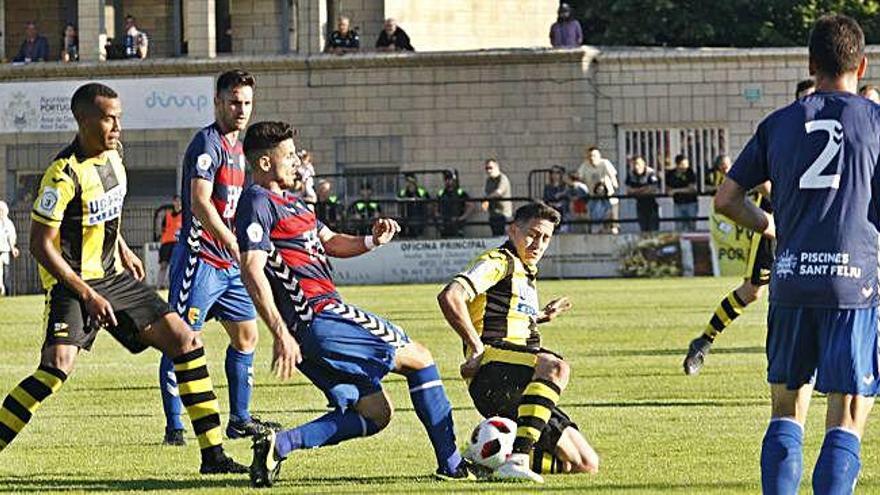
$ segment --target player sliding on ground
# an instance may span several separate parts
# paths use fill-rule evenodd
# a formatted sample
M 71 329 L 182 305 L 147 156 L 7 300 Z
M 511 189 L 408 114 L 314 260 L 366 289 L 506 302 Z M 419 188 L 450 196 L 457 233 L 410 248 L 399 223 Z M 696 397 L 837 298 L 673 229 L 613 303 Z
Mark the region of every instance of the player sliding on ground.
M 539 311 L 536 285 L 537 265 L 549 244 L 560 217 L 557 211 L 542 203 L 531 203 L 519 208 L 508 228 L 509 239 L 501 247 L 484 252 L 437 295 L 440 306 L 447 321 L 460 336 L 466 349 L 466 359 L 461 368 L 462 377 L 470 381 L 469 392 L 477 409 L 484 417 L 501 416 L 517 421 L 517 434 L 511 457 L 493 475 L 503 479 L 525 479 L 543 483 L 541 473 L 598 472 L 599 458 L 575 424 L 557 405 L 560 395 L 569 381 L 570 368 L 561 356 L 542 347 L 538 324 L 547 323 L 572 306 L 566 297 L 555 299 Z
M 816 81 L 816 92 L 776 111 L 762 121 L 720 187 L 715 199 L 716 209 L 742 226 L 777 238 L 776 260 L 772 274 L 767 339 L 768 379 L 771 390 L 771 418 L 763 442 L 761 457 L 762 487 L 765 494 L 797 494 L 802 474 L 804 425 L 812 390 L 828 394 L 824 441 L 813 471 L 812 483 L 815 494 L 851 494 L 860 469 L 861 438 L 880 383 L 878 364 L 878 277 L 880 186 L 880 106 L 854 94 L 867 66 L 864 35 L 857 22 L 846 16 L 825 16 L 816 21 L 809 38 L 809 68 Z M 769 179 L 772 185 L 775 213 L 771 217 L 745 198 L 747 191 Z
M 80 87 L 73 96 L 70 106 L 79 128 L 75 140 L 57 156 L 44 174 L 32 213 L 30 249 L 40 266 L 40 275 L 47 294 L 44 324 L 45 338 L 37 371 L 25 379 L 6 396 L 0 411 L 0 450 L 7 446 L 22 430 L 42 403 L 59 390 L 72 371 L 79 350 L 90 350 L 100 329 L 104 328 L 133 354 L 154 346 L 172 359 L 182 402 L 189 415 L 201 449 L 201 473 L 244 473 L 247 469 L 226 456 L 223 450 L 218 404 L 207 369 L 203 347 L 198 336 L 143 282 L 144 270 L 140 261 L 123 240 L 120 230 L 122 209 L 127 186 L 119 140 L 121 104 L 116 92 L 107 86 L 93 83 Z
M 742 284 L 723 298 L 713 314 L 702 335 L 691 341 L 683 366 L 685 374 L 694 375 L 700 371 L 715 339 L 743 313 L 747 307 L 764 295 L 765 288 L 770 282 L 770 276 L 774 258 L 772 241 L 763 235 L 753 233 L 751 238 L 744 277 Z M 764 211 L 772 214 L 772 206 L 770 200 L 770 183 L 766 182 L 752 190 L 749 197 Z M 795 94 L 796 100 L 814 93 L 815 84 L 813 80 L 807 79 L 797 83 Z M 725 155 L 720 155 L 715 166 L 715 170 L 723 181 L 730 168 L 729 158 Z
M 370 236 L 358 237 L 335 233 L 318 221 L 306 204 L 286 191 L 296 186 L 296 158 L 292 127 L 282 122 L 259 122 L 248 128 L 243 145 L 255 183 L 243 193 L 236 218 L 236 231 L 242 259 L 242 277 L 258 311 L 274 337 L 273 366 L 280 379 L 288 379 L 297 368 L 324 393 L 335 410 L 302 426 L 276 433 L 272 430 L 256 436 L 250 475 L 253 486 L 271 486 L 278 475 L 281 463 L 292 451 L 336 444 L 346 440 L 373 435 L 389 424 L 393 407 L 380 382 L 390 371 L 406 376 L 413 405 L 430 438 L 438 463 L 436 476 L 443 479 L 474 479 L 456 448 L 451 406 L 429 350 L 408 337 L 401 328 L 377 316 L 343 302 L 333 282 L 327 255 L 342 258 L 360 255 L 389 242 L 400 228 L 392 219 L 376 220 Z

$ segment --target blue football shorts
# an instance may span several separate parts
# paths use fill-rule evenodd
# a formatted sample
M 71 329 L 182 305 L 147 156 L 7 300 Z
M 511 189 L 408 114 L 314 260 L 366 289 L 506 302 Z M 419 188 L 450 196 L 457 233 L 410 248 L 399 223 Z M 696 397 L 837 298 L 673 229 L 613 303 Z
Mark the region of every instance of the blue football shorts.
M 191 254 L 184 243 L 178 243 L 174 251 L 170 265 L 171 281 L 169 291 L 169 305 L 195 330 L 200 330 L 208 319 L 235 322 L 248 321 L 256 318 L 255 308 L 241 279 L 239 266 L 234 266 L 224 269 L 218 268 Z
M 381 381 L 394 367 L 396 350 L 411 341 L 402 328 L 380 317 L 350 305 L 339 303 L 331 303 L 315 316 L 310 325 L 301 327 L 296 336 L 304 359 L 297 368 L 324 393 L 331 407 L 344 410 L 353 406 L 362 398 L 381 391 Z
M 766 350 L 768 361 L 768 382 L 774 384 L 785 384 L 791 391 L 814 381 L 816 390 L 823 393 L 839 393 L 868 396 L 877 396 L 880 380 L 878 365 L 878 308 L 842 309 L 771 306 L 768 315 L 768 328 Z

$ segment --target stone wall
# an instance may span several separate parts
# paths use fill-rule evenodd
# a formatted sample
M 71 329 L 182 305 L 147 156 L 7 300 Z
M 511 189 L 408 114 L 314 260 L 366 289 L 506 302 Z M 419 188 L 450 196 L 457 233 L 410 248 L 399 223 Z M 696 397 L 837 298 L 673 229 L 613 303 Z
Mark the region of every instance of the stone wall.
M 280 53 L 281 49 L 281 27 L 282 23 L 280 6 L 278 0 L 233 0 L 230 6 L 232 30 L 232 53 L 238 55 L 268 55 Z

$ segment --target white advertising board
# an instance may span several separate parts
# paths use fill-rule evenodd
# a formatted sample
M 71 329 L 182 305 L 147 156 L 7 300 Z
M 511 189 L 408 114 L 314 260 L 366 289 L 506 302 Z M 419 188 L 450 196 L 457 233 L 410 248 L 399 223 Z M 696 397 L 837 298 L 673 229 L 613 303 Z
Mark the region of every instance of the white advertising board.
M 177 77 L 171 78 L 108 79 L 96 81 L 111 86 L 120 96 L 123 112 L 122 123 L 123 129 L 165 129 L 202 127 L 213 120 L 213 77 Z M 51 132 L 76 130 L 76 124 L 70 111 L 70 100 L 73 93 L 79 86 L 92 81 L 82 80 L 57 80 L 41 82 L 16 82 L 0 84 L 0 133 Z

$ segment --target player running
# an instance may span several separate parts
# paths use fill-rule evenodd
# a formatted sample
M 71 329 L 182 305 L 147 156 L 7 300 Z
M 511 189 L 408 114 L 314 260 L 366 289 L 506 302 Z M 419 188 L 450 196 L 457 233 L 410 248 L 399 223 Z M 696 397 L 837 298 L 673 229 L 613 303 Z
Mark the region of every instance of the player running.
M 103 84 L 91 83 L 76 89 L 70 107 L 79 127 L 75 140 L 58 154 L 43 176 L 38 197 L 33 206 L 30 240 L 31 251 L 39 264 L 46 300 L 44 326 L 45 338 L 37 371 L 17 385 L 4 400 L 0 409 L 0 450 L 7 446 L 22 430 L 42 403 L 59 390 L 73 370 L 80 349 L 90 350 L 102 327 L 131 352 L 136 354 L 152 346 L 171 357 L 180 395 L 192 422 L 201 450 L 201 474 L 246 472 L 246 468 L 225 455 L 222 445 L 218 404 L 207 369 L 202 342 L 156 293 L 143 284 L 144 269 L 139 259 L 127 246 L 120 233 L 121 216 L 127 185 L 119 140 L 120 132 L 121 103 L 116 92 Z
M 262 433 L 254 439 L 254 457 L 250 472 L 253 486 L 271 486 L 277 478 L 281 462 L 294 450 L 331 445 L 350 439 L 375 434 L 389 424 L 393 407 L 380 382 L 392 371 L 406 376 L 413 405 L 431 440 L 439 466 L 435 476 L 444 479 L 473 479 L 455 444 L 452 409 L 430 352 L 422 345 L 410 339 L 401 328 L 384 319 L 343 302 L 333 282 L 327 255 L 345 258 L 360 255 L 389 242 L 401 228 L 392 219 L 377 219 L 369 236 L 359 237 L 335 233 L 317 220 L 308 205 L 285 190 L 294 188 L 296 159 L 292 127 L 282 122 L 261 122 L 249 127 L 244 143 L 254 182 L 243 194 L 236 220 L 236 231 L 242 255 L 242 276 L 260 315 L 274 336 L 273 366 L 281 380 L 290 377 L 297 368 L 324 393 L 335 410 L 308 423 L 286 431 Z
M 743 226 L 777 239 L 776 260 L 772 274 L 768 322 L 767 351 L 772 410 L 761 453 L 762 486 L 765 493 L 797 493 L 800 482 L 803 462 L 803 428 L 812 388 L 827 394 L 826 435 L 813 472 L 813 491 L 818 494 L 851 494 L 859 472 L 861 438 L 880 383 L 878 364 L 878 218 L 880 177 L 877 170 L 880 151 L 880 107 L 854 94 L 867 66 L 864 35 L 858 24 L 848 16 L 832 15 L 818 19 L 809 38 L 809 68 L 816 81 L 816 92 L 772 113 L 758 127 L 718 191 L 715 200 L 717 210 Z M 771 217 L 745 198 L 747 191 L 769 179 L 772 184 L 775 214 Z
M 774 259 L 772 241 L 765 236 L 752 234 L 751 238 L 746 267 L 742 284 L 724 298 L 714 312 L 703 334 L 691 342 L 683 364 L 685 374 L 694 375 L 700 371 L 715 339 L 744 312 L 747 307 L 763 296 L 765 287 L 770 283 L 770 275 Z M 764 182 L 751 191 L 750 198 L 765 212 L 772 213 L 769 182 Z M 796 100 L 814 93 L 815 83 L 811 78 L 799 82 L 796 87 L 795 96 Z M 730 161 L 726 155 L 721 155 L 716 160 L 715 169 L 719 179 L 718 187 L 730 169 Z
M 540 473 L 598 472 L 599 457 L 568 416 L 556 405 L 570 378 L 570 368 L 560 355 L 541 346 L 541 335 L 536 325 L 549 322 L 572 306 L 566 297 L 554 299 L 539 311 L 536 285 L 537 265 L 549 244 L 560 217 L 558 212 L 544 203 L 536 202 L 519 207 L 508 229 L 509 240 L 500 247 L 483 252 L 438 295 L 438 301 L 447 321 L 460 336 L 466 350 L 466 359 L 461 368 L 462 377 L 470 381 L 469 392 L 477 409 L 483 417 L 502 416 L 517 421 L 518 427 L 512 455 L 493 475 L 498 478 L 544 481 Z
M 226 352 L 225 367 L 228 383 L 230 415 L 225 435 L 230 438 L 250 437 L 265 427 L 279 425 L 262 421 L 250 415 L 249 408 L 253 385 L 253 364 L 258 332 L 254 307 L 240 278 L 239 249 L 233 230 L 234 217 L 238 200 L 245 182 L 245 159 L 238 133 L 245 129 L 253 107 L 254 77 L 244 71 L 232 70 L 218 76 L 214 101 L 216 121 L 198 132 L 189 145 L 183 158 L 182 191 L 184 217 L 180 238 L 174 251 L 171 265 L 170 306 L 198 332 L 208 319 L 215 318 L 222 324 L 230 339 Z M 165 444 L 184 445 L 183 426 L 180 419 L 181 405 L 170 359 L 163 355 L 160 366 L 160 386 L 166 419 Z

